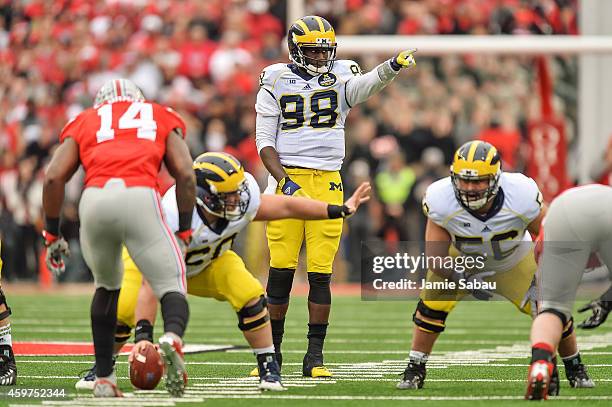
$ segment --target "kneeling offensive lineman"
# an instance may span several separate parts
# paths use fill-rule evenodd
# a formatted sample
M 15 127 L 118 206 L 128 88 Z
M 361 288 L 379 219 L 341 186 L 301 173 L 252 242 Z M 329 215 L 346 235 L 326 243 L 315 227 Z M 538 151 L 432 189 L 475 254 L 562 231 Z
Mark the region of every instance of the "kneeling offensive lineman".
M 572 189 L 563 193 L 552 202 L 543 225 L 542 252 L 539 261 L 538 275 L 541 301 L 538 307 L 538 315 L 533 322 L 531 331 L 532 357 L 528 377 L 528 385 L 525 398 L 533 400 L 546 399 L 555 367 L 553 360 L 563 335 L 563 329 L 572 318 L 571 314 L 577 290 L 590 254 L 596 251 L 610 272 L 612 269 L 612 188 L 601 185 L 589 185 Z M 608 298 L 603 297 L 602 300 L 612 301 L 612 297 Z
M 250 274 L 242 260 L 231 248 L 232 244 L 238 233 L 252 221 L 289 218 L 308 219 L 338 219 L 350 216 L 361 204 L 369 199 L 370 186 L 364 182 L 344 205 L 333 205 L 309 199 L 289 197 L 281 195 L 261 195 L 257 183 L 251 174 L 245 173 L 239 161 L 229 154 L 211 152 L 200 155 L 194 162 L 197 186 L 197 203 L 192 222 L 193 239 L 187 250 L 186 258 L 187 270 L 187 293 L 201 297 L 207 297 L 229 302 L 237 314 L 239 327 L 256 355 L 260 379 L 259 388 L 263 390 L 285 390 L 281 382 L 280 369 L 275 356 L 267 307 L 263 288 L 258 280 Z M 118 319 L 122 334 L 117 340 L 125 342 L 136 320 L 136 344 L 132 356 L 147 341 L 153 341 L 153 322 L 155 318 L 155 302 L 146 299 L 151 297 L 148 285 L 141 286 L 142 278 L 137 268 L 128 256 L 124 255 L 125 272 L 118 310 Z M 172 186 L 165 195 L 162 202 L 164 213 L 172 230 L 177 228 L 177 206 Z M 76 384 L 81 387 L 89 386 L 87 376 Z
M 546 209 L 542 205 L 542 196 L 535 182 L 531 179 L 519 173 L 502 173 L 500 155 L 491 144 L 480 141 L 472 141 L 461 146 L 455 154 L 451 169 L 451 176 L 438 181 L 428 187 L 423 202 L 423 210 L 428 218 L 425 239 L 430 247 L 435 246 L 438 255 L 486 255 L 485 265 L 482 276 L 496 274 L 497 292 L 513 303 L 520 311 L 529 315 L 535 312 L 532 303 L 532 285 L 536 267 L 529 232 L 537 234 Z M 426 374 L 426 362 L 440 333 L 444 331 L 446 318 L 461 298 L 469 293 L 461 290 L 455 298 L 447 301 L 435 300 L 441 296 L 432 290 L 422 290 L 413 318 L 415 324 L 408 366 L 404 372 L 402 380 L 397 384 L 397 389 L 418 389 L 423 387 Z M 572 387 L 594 387 L 593 382 L 588 376 L 577 349 L 572 321 L 568 319 L 565 324 L 562 344 L 559 350 L 565 364 L 567 377 Z M 493 295 L 487 291 L 475 291 L 474 295 L 481 299 L 488 299 Z M 441 281 L 440 277 L 430 270 L 427 274 L 427 281 Z M 550 388 L 551 394 L 558 394 L 558 384 Z M 478 273 L 472 277 L 479 279 Z

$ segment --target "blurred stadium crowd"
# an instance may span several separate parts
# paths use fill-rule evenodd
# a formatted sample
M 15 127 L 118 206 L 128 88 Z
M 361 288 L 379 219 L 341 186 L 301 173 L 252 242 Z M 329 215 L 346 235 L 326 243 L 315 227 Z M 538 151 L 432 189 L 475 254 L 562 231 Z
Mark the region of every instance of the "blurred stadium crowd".
M 266 65 L 287 60 L 284 39 L 288 7 L 284 0 L 195 1 L 143 0 L 0 0 L 0 234 L 5 262 L 3 279 L 37 279 L 40 249 L 42 173 L 65 122 L 92 104 L 94 92 L 109 78 L 127 77 L 139 85 L 147 97 L 175 108 L 187 122 L 187 141 L 194 156 L 206 150 L 232 152 L 263 182 L 265 175 L 254 144 L 255 104 L 258 74 Z M 421 238 L 424 220 L 420 215 L 420 199 L 430 182 L 447 175 L 454 148 L 469 139 L 482 138 L 496 145 L 503 155 L 505 170 L 522 170 L 524 162 L 523 141 L 528 118 L 539 113 L 530 58 L 466 55 L 418 59 L 419 69 L 351 112 L 347 124 L 347 157 L 343 170 L 347 193 L 358 181 L 372 179 L 377 198 L 351 220 L 343 239 L 341 252 L 348 279 L 358 279 L 360 241 L 373 239 L 404 240 Z M 412 1 L 352 0 L 306 0 L 306 13 L 326 16 L 340 35 L 397 34 L 408 35 L 461 34 L 577 34 L 577 0 L 434 0 Z M 91 278 L 78 252 L 78 204 L 81 178 L 76 176 L 69 186 L 63 217 L 63 234 L 70 242 L 73 255 L 63 280 L 79 281 Z M 576 122 L 576 63 L 571 58 L 555 58 L 555 109 L 567 119 L 570 139 Z M 366 71 L 390 55 L 348 55 L 339 48 L 339 58 L 356 59 Z

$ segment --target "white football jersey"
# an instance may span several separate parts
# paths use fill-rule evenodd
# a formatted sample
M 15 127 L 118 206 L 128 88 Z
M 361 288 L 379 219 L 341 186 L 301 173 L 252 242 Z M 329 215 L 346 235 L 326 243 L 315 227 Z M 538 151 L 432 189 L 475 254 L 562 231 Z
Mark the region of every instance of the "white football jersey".
M 187 277 L 192 277 L 203 271 L 213 260 L 226 251 L 230 249 L 238 233 L 248 225 L 255 217 L 261 202 L 259 185 L 251 174 L 245 172 L 250 194 L 250 201 L 246 213 L 241 219 L 234 221 L 217 220 L 216 228 L 222 227 L 218 230 L 213 230 L 204 223 L 194 207 L 192 222 L 193 237 L 187 252 L 186 260 L 187 270 Z M 162 204 L 167 223 L 173 232 L 178 231 L 178 210 L 175 192 L 175 185 L 167 191 L 162 200 Z
M 344 130 L 345 120 L 351 107 L 346 98 L 346 82 L 352 78 L 361 74 L 358 64 L 350 60 L 336 60 L 331 72 L 314 77 L 301 73 L 294 65 L 281 63 L 271 65 L 264 69 L 260 76 L 261 91 L 269 92 L 272 98 L 258 98 L 256 109 L 257 113 L 269 116 L 280 115 L 276 137 L 276 148 L 282 165 L 303 167 L 331 171 L 340 169 L 345 155 L 345 137 Z
M 454 246 L 464 254 L 480 254 L 486 256 L 485 267 L 488 271 L 509 271 L 530 251 L 530 245 L 520 243 L 532 241 L 527 229 L 528 225 L 539 215 L 542 203 L 542 196 L 534 180 L 519 173 L 509 173 L 503 172 L 500 177 L 500 187 L 497 199 L 488 217 L 479 216 L 463 207 L 456 198 L 450 176 L 429 185 L 423 200 L 423 209 L 427 217 L 446 230 L 451 236 Z

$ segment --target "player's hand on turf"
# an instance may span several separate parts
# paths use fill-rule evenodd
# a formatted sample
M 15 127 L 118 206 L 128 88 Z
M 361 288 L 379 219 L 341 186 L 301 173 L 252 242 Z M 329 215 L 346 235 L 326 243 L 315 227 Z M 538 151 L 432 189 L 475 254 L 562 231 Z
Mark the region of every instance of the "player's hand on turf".
M 415 49 L 411 49 L 402 51 L 390 61 L 393 68 L 397 71 L 401 69 L 407 69 L 416 66 L 416 61 L 413 54 L 418 50 Z
M 578 310 L 580 313 L 585 312 L 590 310 L 593 314 L 577 326 L 582 329 L 593 329 L 599 326 L 605 322 L 610 311 L 612 307 L 612 301 L 605 301 L 599 298 L 582 307 Z
M 68 244 L 63 237 L 54 235 L 46 231 L 43 231 L 43 236 L 45 240 L 46 254 L 46 264 L 49 270 L 57 276 L 61 275 L 65 270 L 65 266 L 64 257 L 69 257 L 70 253 Z
M 289 177 L 285 177 L 279 182 L 279 186 L 283 194 L 289 196 L 299 197 L 310 198 L 308 194 L 302 189 L 300 185 L 291 180 Z
M 146 340 L 139 340 L 141 341 L 137 342 L 131 350 L 129 355 L 128 356 L 128 363 L 132 363 L 136 355 L 140 354 L 141 352 L 145 348 L 149 345 L 153 345 L 152 342 L 150 342 Z M 157 345 L 154 345 L 155 346 L 157 347 Z
M 370 200 L 371 186 L 368 182 L 362 182 L 359 186 L 354 192 L 352 196 L 346 201 L 344 205 L 349 211 L 348 217 L 355 213 L 360 205 Z

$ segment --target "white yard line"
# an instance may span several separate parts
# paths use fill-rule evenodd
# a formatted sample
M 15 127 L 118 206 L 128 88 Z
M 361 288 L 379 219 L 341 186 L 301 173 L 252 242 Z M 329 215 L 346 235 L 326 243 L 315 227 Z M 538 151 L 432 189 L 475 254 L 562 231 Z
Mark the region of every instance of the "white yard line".
M 163 405 L 172 406 L 182 402 L 194 402 L 206 399 L 272 399 L 295 400 L 356 400 L 379 401 L 445 401 L 518 400 L 523 399 L 522 395 L 498 396 L 402 396 L 367 396 L 333 395 L 327 396 L 260 393 L 256 388 L 259 379 L 247 377 L 193 377 L 189 379 L 195 382 L 189 389 L 184 399 L 166 399 L 167 392 L 163 391 L 126 393 L 127 397 L 119 401 L 99 400 L 81 397 L 71 401 L 44 400 L 43 405 L 90 406 L 158 406 Z M 384 360 L 380 362 L 354 363 L 329 363 L 335 376 L 330 379 L 311 379 L 301 377 L 301 363 L 284 363 L 288 370 L 284 376 L 284 381 L 288 388 L 312 387 L 341 382 L 381 382 L 383 386 L 390 386 L 399 379 L 388 376 L 402 372 L 406 364 L 406 358 L 392 360 Z M 529 343 L 524 341 L 495 347 L 475 350 L 439 352 L 434 353 L 428 363 L 428 368 L 474 367 L 491 366 L 506 368 L 511 367 L 527 368 L 526 358 L 529 352 Z M 612 352 L 596 351 L 596 349 L 609 347 L 612 342 L 612 332 L 604 334 L 586 336 L 579 338 L 580 348 L 595 355 L 601 354 L 608 355 Z M 497 379 L 481 378 L 447 379 L 428 378 L 429 382 L 508 383 L 522 382 L 522 379 Z M 385 351 L 375 350 L 337 351 L 329 350 L 326 354 L 407 354 L 407 350 L 393 350 Z M 253 362 L 187 362 L 188 365 L 235 366 L 254 366 Z M 612 400 L 612 396 L 586 396 L 558 396 L 557 400 Z M 46 363 L 89 364 L 91 361 L 49 360 L 24 360 L 20 363 Z M 21 376 L 30 379 L 76 379 L 76 376 Z M 505 363 L 511 359 L 523 359 L 525 363 Z M 589 367 L 612 367 L 612 364 L 594 364 Z M 250 353 L 250 350 L 235 350 L 234 353 Z M 302 353 L 303 351 L 292 350 L 285 353 Z M 612 382 L 612 379 L 603 379 L 599 382 Z M 123 381 L 128 377 L 118 377 Z

